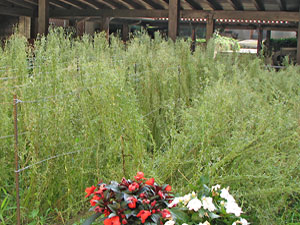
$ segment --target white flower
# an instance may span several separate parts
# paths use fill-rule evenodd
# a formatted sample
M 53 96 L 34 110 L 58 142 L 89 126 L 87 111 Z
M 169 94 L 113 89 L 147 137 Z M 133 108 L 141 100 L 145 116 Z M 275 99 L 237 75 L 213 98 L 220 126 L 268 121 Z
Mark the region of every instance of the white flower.
M 218 184 L 214 186 L 212 186 L 212 191 L 216 191 L 222 187 Z
M 241 218 L 240 222 L 239 220 L 233 223 L 232 225 L 238 225 L 236 224 L 247 225 L 251 224 L 249 223 L 248 223 L 246 219 Z
M 242 211 L 241 209 L 236 202 L 230 201 L 229 201 L 225 203 L 226 212 L 229 213 L 235 214 L 235 216 L 239 217 L 241 215 Z
M 178 197 L 174 198 L 174 200 L 167 206 L 170 208 L 174 207 L 175 206 L 179 203 L 182 198 L 183 197 Z
M 185 223 L 184 223 L 181 225 L 189 225 Z
M 192 197 L 196 197 L 196 194 L 193 190 L 192 195 Z
M 202 203 L 201 202 L 198 198 L 195 198 L 190 201 L 189 202 L 187 206 L 188 209 L 191 210 L 197 211 L 202 207 Z
M 210 197 L 202 197 L 203 208 L 206 209 L 207 209 L 211 212 L 215 210 L 216 210 L 216 208 L 212 201 L 213 199 Z
M 203 222 L 205 223 L 199 223 L 199 225 L 209 225 L 211 224 L 207 221 Z
M 229 202 L 235 202 L 235 200 L 231 194 L 229 194 L 228 189 L 223 188 L 221 191 L 221 195 L 220 196 L 225 199 Z
M 175 225 L 175 221 L 171 220 L 167 221 L 164 225 Z
M 188 203 L 191 199 L 191 194 L 186 194 L 188 195 L 183 196 L 182 200 L 185 205 L 188 204 Z

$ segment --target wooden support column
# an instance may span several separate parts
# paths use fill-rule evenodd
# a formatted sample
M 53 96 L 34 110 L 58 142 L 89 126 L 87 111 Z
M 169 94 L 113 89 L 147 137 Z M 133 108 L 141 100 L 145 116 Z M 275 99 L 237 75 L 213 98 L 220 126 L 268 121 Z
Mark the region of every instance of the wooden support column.
M 39 0 L 38 3 L 38 33 L 46 35 L 48 33 L 49 21 L 49 0 Z
M 122 39 L 124 42 L 128 41 L 129 37 L 129 25 L 126 23 L 125 22 L 122 26 Z
M 212 13 L 211 15 L 210 13 L 206 19 L 206 42 L 207 44 L 209 40 L 213 37 L 214 29 L 214 21 Z
M 271 54 L 270 44 L 271 34 L 271 30 L 267 30 L 266 39 L 265 44 L 267 53 L 268 54 L 264 56 L 271 56 L 272 52 Z
M 100 22 L 101 24 L 100 31 L 103 32 L 103 30 L 106 34 L 107 41 L 109 38 L 109 28 L 110 18 L 108 17 L 102 17 Z
M 170 38 L 174 41 L 176 41 L 176 37 L 178 36 L 179 30 L 180 11 L 180 0 L 169 0 L 169 9 L 168 26 L 168 37 Z
M 262 48 L 263 31 L 262 27 L 260 25 L 258 28 L 258 33 L 257 48 L 257 55 L 259 56 L 261 52 Z
M 191 50 L 193 53 L 195 51 L 196 43 L 196 26 L 194 25 L 192 25 L 192 33 L 191 37 L 192 41 Z
M 35 17 L 31 17 L 30 24 L 30 37 L 31 39 L 35 39 L 37 37 L 38 29 L 38 18 L 34 16 Z
M 297 41 L 297 64 L 300 65 L 300 20 L 298 23 Z M 300 12 L 299 13 L 300 15 Z

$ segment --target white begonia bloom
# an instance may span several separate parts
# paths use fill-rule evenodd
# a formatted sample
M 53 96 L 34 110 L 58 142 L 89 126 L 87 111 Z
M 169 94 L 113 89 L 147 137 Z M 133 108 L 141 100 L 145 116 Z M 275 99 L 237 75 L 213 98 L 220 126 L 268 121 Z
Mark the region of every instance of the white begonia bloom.
M 192 197 L 196 197 L 197 196 L 195 192 L 193 191 L 192 193 Z
M 189 225 L 185 223 L 184 223 L 181 225 Z
M 191 199 L 191 194 L 186 194 L 188 195 L 183 196 L 182 200 L 185 205 L 188 204 Z
M 188 209 L 191 210 L 197 211 L 202 207 L 202 203 L 201 202 L 198 198 L 193 198 L 195 199 L 190 200 L 187 206 Z
M 245 220 L 247 219 L 241 218 L 240 223 L 241 221 L 242 225 L 248 225 L 251 224 L 247 222 L 249 221 Z
M 210 197 L 202 197 L 201 201 L 202 199 L 203 208 L 206 209 L 207 209 L 211 212 L 215 210 L 216 210 L 216 208 L 214 204 L 213 203 L 213 199 Z
M 174 200 L 167 206 L 170 208 L 174 207 L 175 206 L 179 203 L 182 198 L 183 197 L 178 197 L 174 198 Z
M 225 203 L 226 212 L 229 213 L 231 213 L 238 217 L 241 215 L 242 211 L 241 209 L 236 202 L 230 201 L 229 201 Z
M 235 200 L 231 194 L 229 194 L 228 190 L 224 188 L 221 190 L 221 195 L 219 196 L 225 199 L 229 202 L 235 202 Z
M 167 221 L 164 225 L 175 225 L 175 221 L 171 220 Z
M 239 225 L 237 224 L 244 225 L 248 225 L 251 223 L 248 223 L 246 219 L 241 218 L 240 222 L 239 220 L 233 223 L 232 225 Z
M 199 225 L 209 225 L 211 224 L 207 221 L 203 222 L 205 223 L 199 223 Z
M 214 186 L 212 186 L 212 191 L 216 191 L 222 187 L 218 184 Z

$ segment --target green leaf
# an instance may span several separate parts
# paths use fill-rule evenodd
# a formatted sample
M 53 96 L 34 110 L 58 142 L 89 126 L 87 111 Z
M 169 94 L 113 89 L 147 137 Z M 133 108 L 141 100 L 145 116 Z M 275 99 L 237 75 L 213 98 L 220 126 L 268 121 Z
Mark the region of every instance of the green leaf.
M 89 225 L 93 223 L 98 217 L 102 215 L 102 213 L 97 213 L 93 215 L 87 219 L 85 221 L 82 225 Z M 104 221 L 104 218 L 103 219 Z
M 210 212 L 208 213 L 209 215 L 209 217 L 213 219 L 220 218 L 220 216 L 214 213 Z
M 185 223 L 189 222 L 189 216 L 184 212 L 179 209 L 173 208 L 168 210 L 171 212 L 173 218 L 175 219 L 177 223 Z

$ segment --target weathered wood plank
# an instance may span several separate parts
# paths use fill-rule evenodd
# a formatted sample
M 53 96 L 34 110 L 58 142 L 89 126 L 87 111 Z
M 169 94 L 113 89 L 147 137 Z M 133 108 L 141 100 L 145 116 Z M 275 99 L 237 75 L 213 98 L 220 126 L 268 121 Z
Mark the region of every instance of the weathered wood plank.
M 31 17 L 33 14 L 34 10 L 30 9 L 21 8 L 17 7 L 11 7 L 1 6 L 0 9 L 0 14 L 4 15 L 17 16 L 27 16 Z
M 169 9 L 168 32 L 168 37 L 175 41 L 178 34 L 179 23 L 180 15 L 179 10 L 180 12 L 180 0 L 169 0 Z
M 207 44 L 209 40 L 213 37 L 214 29 L 214 19 L 212 14 L 209 14 L 206 20 L 206 42 Z
M 38 11 L 38 33 L 46 35 L 48 31 L 49 23 L 49 0 L 39 0 Z

